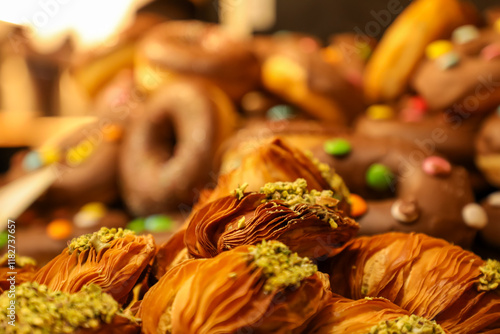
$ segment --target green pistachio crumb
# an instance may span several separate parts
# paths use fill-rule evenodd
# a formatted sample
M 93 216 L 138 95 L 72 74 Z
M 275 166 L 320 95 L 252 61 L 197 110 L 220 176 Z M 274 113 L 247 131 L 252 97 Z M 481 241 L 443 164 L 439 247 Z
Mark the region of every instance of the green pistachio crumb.
M 46 285 L 41 285 L 35 282 L 27 282 L 16 287 L 15 296 L 15 326 L 8 325 L 10 312 L 8 308 L 12 300 L 9 296 L 9 291 L 5 291 L 0 297 L 0 327 L 8 329 L 7 333 L 17 334 L 38 333 L 42 334 L 57 333 L 73 333 L 76 329 L 83 328 L 95 329 L 104 324 L 109 324 L 120 311 L 120 305 L 108 294 L 103 292 L 99 286 L 93 284 L 86 286 L 79 292 L 72 294 L 49 290 Z
M 266 280 L 264 287 L 264 292 L 269 293 L 276 289 L 295 286 L 299 286 L 304 279 L 313 275 L 317 272 L 317 266 L 308 258 L 301 258 L 296 253 L 292 253 L 290 249 L 283 243 L 276 241 L 265 241 L 255 246 L 250 247 L 250 253 L 251 260 L 257 267 L 261 268 Z
M 229 278 L 233 278 L 233 279 L 237 277 L 237 273 L 235 272 L 230 272 L 228 275 Z
M 247 183 L 243 183 L 242 185 L 232 191 L 231 194 L 237 198 L 239 200 L 241 200 L 244 196 L 244 192 L 246 188 L 247 188 L 249 184 Z
M 313 153 L 307 150 L 306 156 L 316 165 L 320 172 L 322 176 L 330 185 L 334 189 L 335 195 L 334 195 L 338 200 L 347 199 L 350 197 L 350 192 L 344 181 L 341 176 L 334 172 L 329 165 L 325 163 L 321 163 L 318 159 L 314 157 Z
M 36 260 L 30 257 L 24 256 L 20 256 L 16 254 L 15 257 L 15 267 L 18 268 L 22 268 L 28 265 L 36 266 L 37 264 Z M 5 267 L 9 264 L 9 260 L 8 253 L 6 253 L 0 257 L 0 267 Z
M 245 227 L 246 226 L 245 222 L 245 218 L 244 216 L 242 217 L 238 220 L 238 224 L 237 225 L 238 229 L 241 229 Z
M 331 207 L 335 207 L 339 202 L 336 198 L 335 200 L 333 191 L 329 190 L 318 191 L 314 190 L 309 191 L 307 188 L 307 183 L 305 179 L 299 178 L 293 182 L 281 182 L 267 183 L 260 189 L 260 193 L 266 195 L 266 199 L 262 200 L 265 202 L 275 200 L 282 200 L 286 206 L 293 207 L 299 204 L 317 204 Z
M 71 255 L 74 251 L 81 252 L 93 248 L 98 252 L 103 249 L 110 247 L 110 242 L 116 239 L 124 237 L 128 235 L 134 235 L 135 233 L 131 230 L 119 228 L 110 228 L 102 227 L 100 230 L 90 234 L 86 234 L 79 237 L 73 239 L 69 242 L 68 249 Z
M 487 291 L 494 290 L 498 288 L 500 283 L 500 262 L 496 260 L 488 259 L 484 265 L 480 269 L 482 275 L 479 279 L 478 288 L 479 291 Z
M 378 324 L 372 327 L 368 334 L 404 334 L 408 333 L 431 334 L 445 334 L 443 328 L 434 321 L 431 321 L 419 316 L 414 315 L 408 316 L 407 315 L 393 320 L 383 320 Z

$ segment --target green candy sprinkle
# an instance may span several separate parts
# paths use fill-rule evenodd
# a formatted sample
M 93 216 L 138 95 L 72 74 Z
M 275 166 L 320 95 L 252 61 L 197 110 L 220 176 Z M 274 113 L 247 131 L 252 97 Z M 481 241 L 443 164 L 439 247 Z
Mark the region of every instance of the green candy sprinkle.
M 145 219 L 143 218 L 137 218 L 131 221 L 126 225 L 126 229 L 134 231 L 135 233 L 139 233 L 143 232 L 146 228 L 145 227 Z
M 276 105 L 268 110 L 266 115 L 268 119 L 275 121 L 285 120 L 290 119 L 295 117 L 295 113 L 293 109 L 290 106 L 286 105 Z
M 146 230 L 153 232 L 161 232 L 168 231 L 172 230 L 173 226 L 173 222 L 171 218 L 165 215 L 153 215 L 146 218 L 144 224 Z
M 329 140 L 324 143 L 324 151 L 329 154 L 333 156 L 342 156 L 346 155 L 350 153 L 352 149 L 351 145 L 349 141 L 344 139 L 331 139 L 333 140 Z
M 6 244 L 7 246 L 8 240 L 8 235 L 7 230 L 6 232 L 5 230 L 0 232 L 0 248 L 5 246 Z
M 375 190 L 380 191 L 385 191 L 389 189 L 395 178 L 394 174 L 391 171 L 388 167 L 382 164 L 375 163 L 371 165 L 368 169 L 365 176 L 366 181 L 369 187 Z

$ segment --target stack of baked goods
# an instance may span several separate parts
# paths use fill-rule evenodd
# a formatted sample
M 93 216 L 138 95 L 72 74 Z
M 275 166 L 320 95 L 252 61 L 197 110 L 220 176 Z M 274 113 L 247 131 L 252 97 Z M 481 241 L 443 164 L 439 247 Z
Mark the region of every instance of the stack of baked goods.
M 156 21 L 142 38 L 113 54 L 126 62 L 106 65 L 114 57 L 95 54 L 88 72 L 85 63 L 75 62 L 72 79 L 93 96 L 95 122 L 60 140 L 16 155 L 4 180 L 12 182 L 43 168 L 51 168 L 58 176 L 49 189 L 17 220 L 15 252 L 5 246 L 6 255 L 0 262 L 0 327 L 4 333 L 381 333 L 500 333 L 500 169 L 498 155 L 500 151 L 500 16 L 489 10 L 484 20 L 472 6 L 457 0 L 416 0 L 400 15 L 378 43 L 366 36 L 344 34 L 333 37 L 326 47 L 315 36 L 288 32 L 239 40 L 217 25 L 195 21 Z M 12 232 L 3 231 L 7 246 Z

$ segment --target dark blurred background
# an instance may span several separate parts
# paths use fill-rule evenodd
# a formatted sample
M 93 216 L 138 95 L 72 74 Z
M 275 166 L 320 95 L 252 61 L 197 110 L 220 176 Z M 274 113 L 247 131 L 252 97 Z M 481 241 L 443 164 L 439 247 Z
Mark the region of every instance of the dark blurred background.
M 362 32 L 379 39 L 385 30 L 395 18 L 411 1 L 405 0 L 372 0 L 368 1 L 356 0 L 277 0 L 277 20 L 275 25 L 269 32 L 284 30 L 300 31 L 316 35 L 325 41 L 331 33 L 346 32 Z M 186 0 L 158 0 L 146 6 L 146 10 L 154 10 L 167 13 L 171 16 L 176 14 L 172 11 L 172 7 L 177 7 L 196 18 L 216 22 L 218 18 L 217 10 L 218 6 L 217 1 L 206 0 L 201 6 L 196 8 L 193 4 Z M 481 10 L 493 6 L 500 6 L 500 0 L 476 0 L 471 2 Z

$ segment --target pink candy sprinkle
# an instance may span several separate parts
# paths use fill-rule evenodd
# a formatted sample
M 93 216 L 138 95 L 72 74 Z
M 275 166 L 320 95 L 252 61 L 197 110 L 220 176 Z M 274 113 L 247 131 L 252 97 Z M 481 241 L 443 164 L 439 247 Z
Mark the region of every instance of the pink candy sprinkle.
M 500 57 L 500 45 L 496 44 L 490 44 L 482 49 L 481 54 L 482 57 L 487 60 L 490 61 L 499 57 Z
M 446 160 L 440 157 L 436 156 L 432 156 L 427 158 L 423 161 L 422 168 L 425 173 L 432 176 L 444 176 L 450 174 L 451 170 L 451 164 Z
M 427 103 L 422 97 L 418 96 L 415 96 L 410 98 L 410 102 L 409 103 L 412 107 L 413 108 L 418 110 L 425 111 L 428 109 Z

